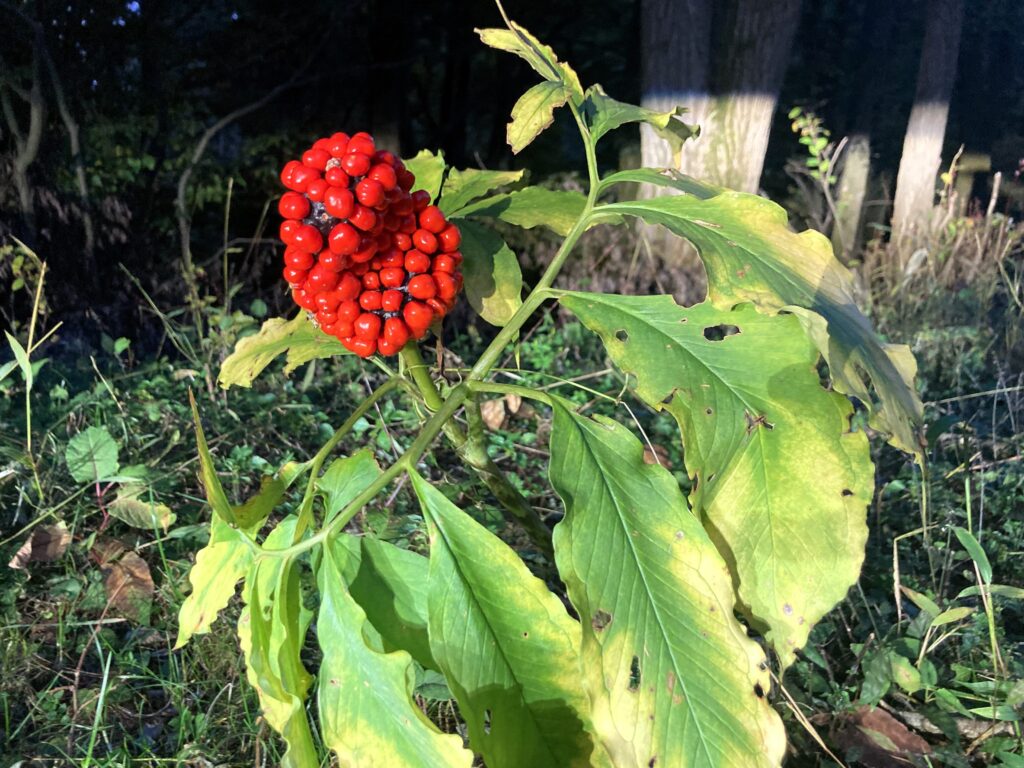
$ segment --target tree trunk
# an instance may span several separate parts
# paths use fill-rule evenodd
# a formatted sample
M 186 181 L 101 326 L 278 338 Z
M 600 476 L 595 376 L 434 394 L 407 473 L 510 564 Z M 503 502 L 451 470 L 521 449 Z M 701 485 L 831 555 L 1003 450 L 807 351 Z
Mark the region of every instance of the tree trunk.
M 956 75 L 964 7 L 963 0 L 936 0 L 928 4 L 926 24 L 914 104 L 907 127 L 897 179 L 892 223 L 894 235 L 897 239 L 906 237 L 926 224 L 934 204 L 936 178 L 938 173 L 949 108 L 949 102 Z
M 715 76 L 715 100 L 712 117 L 706 134 L 708 146 L 703 177 L 718 184 L 754 194 L 758 190 L 774 112 L 799 20 L 800 0 L 735 0 L 726 7 L 720 29 Z
M 642 105 L 662 112 L 681 105 L 689 110 L 684 119 L 701 127 L 701 136 L 686 143 L 679 158 L 672 157 L 669 146 L 645 125 L 641 127 L 641 156 L 645 167 L 674 167 L 703 180 L 751 192 L 757 191 L 776 102 L 799 18 L 800 0 L 731 0 L 721 13 L 716 13 L 714 0 L 641 0 Z M 651 247 L 653 269 L 670 271 L 676 297 L 686 303 L 703 298 L 705 279 L 693 249 L 660 228 L 642 227 L 641 232 Z M 641 186 L 641 198 L 666 193 L 663 187 Z M 713 56 L 712 44 L 720 40 L 718 54 Z
M 865 133 L 856 133 L 849 137 L 842 157 L 840 177 L 836 190 L 836 220 L 834 224 L 831 238 L 836 255 L 846 264 L 852 257 L 859 242 L 859 238 L 863 207 L 867 191 L 870 171 L 870 136 Z
M 40 53 L 37 47 L 32 47 L 31 84 L 27 92 L 7 82 L 7 88 L 0 88 L 4 115 L 16 148 L 12 171 L 13 182 L 18 194 L 20 212 L 25 230 L 21 235 L 32 248 L 36 246 L 36 223 L 33 191 L 27 170 L 35 161 L 39 152 L 45 119 L 45 104 L 42 91 L 42 78 Z M 28 104 L 29 120 L 27 129 L 23 132 L 15 110 L 9 98 L 8 88 Z

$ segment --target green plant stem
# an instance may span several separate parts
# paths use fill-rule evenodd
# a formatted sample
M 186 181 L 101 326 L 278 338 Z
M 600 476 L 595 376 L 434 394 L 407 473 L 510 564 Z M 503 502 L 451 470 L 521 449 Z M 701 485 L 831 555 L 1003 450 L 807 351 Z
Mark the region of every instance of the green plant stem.
M 582 235 L 590 225 L 599 188 L 595 151 L 591 137 L 576 106 L 570 103 L 570 107 L 581 133 L 585 147 L 590 184 L 584 208 L 536 285 L 506 325 L 486 348 L 463 382 L 451 390 L 440 406 L 424 424 L 419 435 L 401 456 L 362 492 L 353 499 L 331 522 L 311 537 L 279 550 L 262 550 L 262 557 L 293 557 L 319 545 L 343 529 L 355 514 L 403 472 L 414 468 L 419 459 L 453 416 L 471 394 L 471 385 L 486 378 L 497 363 L 506 346 L 514 341 L 523 325 L 550 294 L 550 289 L 569 255 Z
M 514 517 L 528 534 L 534 545 L 550 559 L 553 555 L 550 531 L 538 514 L 489 456 L 487 452 L 483 423 L 478 404 L 475 398 L 468 398 L 465 404 L 469 430 L 467 435 L 452 421 L 447 421 L 441 429 L 458 454 L 476 473 L 504 509 Z M 435 411 L 443 405 L 444 401 L 429 374 L 428 367 L 423 360 L 417 345 L 413 342 L 406 346 L 400 353 L 406 368 L 412 375 L 428 409 Z
M 361 418 L 383 397 L 399 386 L 401 380 L 397 376 L 385 382 L 368 395 L 322 447 L 310 462 L 310 477 L 305 490 L 292 543 L 297 543 L 313 520 L 312 506 L 315 494 L 315 486 L 324 462 L 337 445 L 354 427 L 356 422 Z

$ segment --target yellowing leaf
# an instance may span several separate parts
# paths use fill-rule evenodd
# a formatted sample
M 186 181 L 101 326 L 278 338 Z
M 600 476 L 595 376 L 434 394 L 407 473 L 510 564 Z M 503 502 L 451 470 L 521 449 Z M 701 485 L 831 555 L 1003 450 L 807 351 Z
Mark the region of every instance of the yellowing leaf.
M 134 527 L 149 530 L 161 528 L 165 531 L 176 521 L 176 516 L 169 507 L 151 500 L 140 498 L 146 489 L 140 486 L 123 486 L 114 501 L 106 506 L 110 515 Z
M 605 762 L 600 746 L 595 764 L 590 759 L 595 746 L 587 730 L 590 710 L 578 673 L 580 628 L 542 581 L 532 575 L 514 551 L 460 510 L 416 473 L 409 473 L 430 531 L 429 621 L 432 650 L 457 700 L 475 750 L 482 754 L 489 768 L 583 768 Z
M 542 82 L 532 87 L 517 101 L 512 110 L 511 120 L 507 129 L 507 140 L 513 152 L 517 154 L 530 144 L 542 132 L 551 125 L 554 119 L 554 110 L 567 102 L 569 95 L 562 83 Z
M 577 101 L 583 97 L 583 90 L 577 75 L 567 64 L 560 62 L 552 49 L 541 42 L 524 28 L 514 22 L 510 22 L 509 28 L 476 29 L 483 43 L 491 47 L 515 54 L 526 61 L 532 68 L 546 80 L 563 84 Z
M 324 658 L 319 672 L 318 701 L 323 742 L 336 754 L 341 765 L 363 768 L 408 768 L 457 766 L 469 768 L 473 760 L 473 754 L 463 748 L 460 736 L 441 734 L 411 700 L 413 678 L 410 655 L 405 652 L 381 653 L 368 646 L 363 634 L 367 616 L 345 588 L 343 561 L 346 555 L 345 547 L 336 545 L 324 547 L 318 578 L 321 600 L 317 623 L 317 636 Z
M 467 204 L 498 187 L 516 183 L 522 178 L 524 171 L 498 171 L 474 169 L 459 170 L 451 168 L 445 180 L 438 205 L 447 216 L 458 215 L 458 211 Z
M 686 140 L 699 134 L 699 128 L 685 123 L 677 118 L 686 111 L 682 106 L 666 112 L 661 112 L 618 101 L 607 96 L 601 87 L 595 85 L 587 90 L 583 111 L 587 117 L 592 138 L 596 142 L 604 135 L 626 123 L 641 122 L 650 125 L 659 136 L 668 142 L 674 155 L 678 156 Z
M 798 234 L 789 229 L 783 208 L 759 196 L 726 191 L 705 198 L 684 194 L 599 206 L 599 214 L 638 216 L 650 224 L 660 224 L 691 241 L 700 253 L 708 275 L 709 299 L 722 310 L 750 300 L 763 312 L 789 311 L 796 314 L 828 363 L 835 389 L 858 398 L 872 410 L 872 423 L 880 430 L 889 433 L 892 444 L 905 451 L 921 455 L 922 406 L 914 388 L 915 363 L 908 348 L 881 343 L 855 301 L 851 272 L 834 258 L 828 239 L 813 230 Z
M 573 414 L 561 401 L 554 401 L 550 477 L 566 508 L 566 518 L 555 527 L 554 543 L 557 566 L 580 618 L 583 635 L 580 674 L 591 701 L 594 730 L 619 768 L 772 768 L 780 765 L 786 747 L 782 723 L 766 699 L 770 684 L 765 655 L 733 616 L 734 600 L 729 570 L 686 503 L 675 479 L 661 466 L 644 464 L 642 444 L 620 425 L 607 419 L 596 421 Z
M 536 186 L 530 186 L 518 191 L 496 195 L 476 201 L 457 212 L 457 217 L 492 217 L 523 228 L 545 227 L 562 236 L 567 235 L 579 218 L 585 208 L 586 198 L 579 192 L 549 189 Z M 460 228 L 465 226 L 460 222 Z
M 232 353 L 223 362 L 218 378 L 219 385 L 226 389 L 232 386 L 250 387 L 254 379 L 279 355 L 287 353 L 284 373 L 289 373 L 310 360 L 350 354 L 337 339 L 322 332 L 307 319 L 303 311 L 291 319 L 273 318 L 263 323 L 259 332 L 240 340 Z
M 184 600 L 178 614 L 178 632 L 175 649 L 183 647 L 194 635 L 207 633 L 221 610 L 227 606 L 236 589 L 237 583 L 245 576 L 253 562 L 253 545 L 245 539 L 245 534 L 229 525 L 220 516 L 213 516 L 211 523 L 211 533 L 209 543 L 197 553 L 195 562 L 188 575 L 192 590 Z
M 638 297 L 575 293 L 562 296 L 562 303 L 599 335 L 617 366 L 636 377 L 638 396 L 656 409 L 666 408 L 680 424 L 687 468 L 695 483 L 691 499 L 733 572 L 740 601 L 747 614 L 773 644 L 784 668 L 793 660 L 795 651 L 804 645 L 814 624 L 844 597 L 859 575 L 867 538 L 866 509 L 873 493 L 873 472 L 866 435 L 849 431 L 852 408 L 846 398 L 822 388 L 816 368 L 818 354 L 793 315 L 765 316 L 748 304 L 724 312 L 706 302 L 684 310 L 668 296 Z

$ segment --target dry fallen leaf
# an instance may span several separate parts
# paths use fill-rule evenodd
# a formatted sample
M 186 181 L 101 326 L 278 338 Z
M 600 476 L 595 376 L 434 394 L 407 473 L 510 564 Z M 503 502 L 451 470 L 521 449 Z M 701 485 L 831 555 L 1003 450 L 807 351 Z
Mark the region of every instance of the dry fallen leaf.
M 148 624 L 150 616 L 155 588 L 148 565 L 143 559 L 134 552 L 129 551 L 123 554 L 121 558 L 103 568 L 105 575 L 105 588 L 112 612 L 141 624 Z
M 846 717 L 836 737 L 837 743 L 846 750 L 856 749 L 859 755 L 858 762 L 870 768 L 887 768 L 894 765 L 910 764 L 908 758 L 930 753 L 932 748 L 924 739 L 882 709 L 861 707 Z
M 670 463 L 668 451 L 662 445 L 654 444 L 644 448 L 643 459 L 646 464 L 659 464 L 663 466 L 669 466 Z
M 484 422 L 489 429 L 494 430 L 500 429 L 504 425 L 506 417 L 505 399 L 501 398 L 483 401 L 480 407 L 482 417 Z
M 35 528 L 29 538 L 15 554 L 9 563 L 9 567 L 16 569 L 25 569 L 30 562 L 49 562 L 59 559 L 65 552 L 71 540 L 71 535 L 63 521 L 50 525 L 40 525 Z

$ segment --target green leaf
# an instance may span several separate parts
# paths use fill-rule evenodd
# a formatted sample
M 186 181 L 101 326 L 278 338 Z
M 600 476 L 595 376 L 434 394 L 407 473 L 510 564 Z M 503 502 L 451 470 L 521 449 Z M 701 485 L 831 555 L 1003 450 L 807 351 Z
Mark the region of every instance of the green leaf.
M 707 199 L 686 195 L 663 196 L 647 200 L 616 203 L 597 208 L 599 213 L 636 216 L 651 224 L 660 224 L 691 241 L 700 252 L 708 275 L 710 300 L 723 309 L 748 300 L 765 312 L 786 310 L 797 314 L 828 363 L 835 388 L 864 402 L 873 412 L 872 425 L 890 434 L 890 442 L 900 449 L 921 456 L 922 405 L 913 386 L 916 364 L 908 347 L 880 343 L 869 322 L 856 306 L 851 273 L 834 258 L 829 240 L 813 230 L 797 234 L 788 228 L 785 210 L 770 201 L 754 195 L 725 191 Z M 872 400 L 869 380 L 877 394 L 878 402 Z
M 107 430 L 102 427 L 89 427 L 71 438 L 65 450 L 65 460 L 71 476 L 79 483 L 94 483 L 116 474 L 119 469 L 118 446 Z
M 546 80 L 563 84 L 578 103 L 583 97 L 583 90 L 577 75 L 567 64 L 560 62 L 552 49 L 548 46 L 543 44 L 523 27 L 514 22 L 509 22 L 509 27 L 505 29 L 496 28 L 475 30 L 479 35 L 483 43 L 493 48 L 512 53 L 523 59 L 539 74 Z
M 202 426 L 196 402 L 193 394 L 190 388 L 189 395 L 193 415 L 200 465 L 200 476 L 208 503 L 215 514 L 231 526 L 237 527 L 238 523 L 234 509 L 226 497 L 223 487 L 216 472 Z
M 431 653 L 428 636 L 427 597 L 428 560 L 423 556 L 369 536 L 342 535 L 338 537 L 338 543 L 348 551 L 343 566 L 345 579 L 351 596 L 363 608 L 371 625 L 380 634 L 381 644 L 377 650 L 390 651 L 405 650 L 424 668 L 437 669 L 437 664 Z
M 345 588 L 343 564 L 346 552 L 344 547 L 336 544 L 323 547 L 324 558 L 317 576 L 321 599 L 317 623 L 317 634 L 323 658 L 319 674 L 318 701 L 323 742 L 338 756 L 340 764 L 370 768 L 418 768 L 422 766 L 471 766 L 473 754 L 463 748 L 460 736 L 441 734 L 411 700 L 414 678 L 411 656 L 403 651 L 384 654 L 369 647 L 364 639 L 365 613 Z
M 510 123 L 507 128 L 507 141 L 515 155 L 529 145 L 536 137 L 553 123 L 555 109 L 562 106 L 568 101 L 569 93 L 561 83 L 545 81 L 532 87 L 517 101 L 512 110 Z
M 232 386 L 250 387 L 253 381 L 272 361 L 283 353 L 287 353 L 284 373 L 288 374 L 310 360 L 350 354 L 337 339 L 322 332 L 307 318 L 303 311 L 291 319 L 273 318 L 263 323 L 259 332 L 240 340 L 232 353 L 223 361 L 218 378 L 219 385 L 226 389 Z
M 915 666 L 907 659 L 894 652 L 888 654 L 892 672 L 892 680 L 907 693 L 912 694 L 918 691 L 922 688 L 921 675 Z
M 620 171 L 609 175 L 601 180 L 600 187 L 602 192 L 617 184 L 627 183 L 638 184 L 650 184 L 677 190 L 697 197 L 701 199 L 707 199 L 721 193 L 723 189 L 695 179 L 671 168 L 660 169 L 652 168 L 640 168 Z
M 299 658 L 312 615 L 303 608 L 298 564 L 290 558 L 276 557 L 256 560 L 248 572 L 243 592 L 244 606 L 238 622 L 238 633 L 246 664 L 247 679 L 257 692 L 264 721 L 286 741 L 287 749 L 281 763 L 283 768 L 307 768 L 320 765 L 305 712 L 304 702 L 312 680 Z M 265 545 L 272 550 L 292 543 L 297 518 L 293 514 L 277 525 L 267 537 Z
M 515 552 L 455 506 L 414 471 L 409 473 L 429 528 L 431 543 L 429 587 L 430 638 L 432 650 L 459 704 L 459 709 L 468 726 L 471 744 L 490 767 L 570 768 L 590 766 L 594 743 L 586 731 L 589 707 L 578 677 L 580 625 L 568 616 L 562 603 L 527 568 Z
M 325 473 L 316 481 L 318 491 L 323 495 L 325 508 L 324 525 L 328 523 L 346 506 L 371 484 L 382 473 L 370 449 L 362 449 L 351 456 L 338 459 L 332 462 Z
M 947 610 L 937 615 L 931 623 L 932 628 L 958 622 L 968 617 L 974 613 L 974 609 L 967 606 L 959 606 Z
M 625 124 L 639 122 L 648 124 L 663 139 L 668 142 L 674 156 L 678 157 L 686 140 L 699 134 L 699 127 L 688 125 L 677 117 L 687 111 L 682 107 L 677 107 L 669 111 L 661 112 L 618 101 L 606 95 L 598 84 L 587 89 L 583 110 L 587 118 L 592 138 L 595 143 L 607 133 Z
M 933 619 L 943 612 L 936 603 L 926 596 L 908 587 L 901 585 L 900 590 L 907 595 L 914 605 Z
M 27 389 L 31 389 L 33 385 L 33 370 L 28 353 L 16 338 L 5 330 L 5 334 L 9 345 L 14 355 L 14 361 L 21 370 L 25 383 Z
M 548 189 L 543 187 L 532 186 L 512 193 L 504 193 L 479 200 L 465 207 L 457 213 L 457 217 L 486 217 L 495 218 L 526 229 L 543 226 L 562 236 L 567 235 L 581 215 L 586 205 L 586 197 L 578 192 Z
M 608 419 L 595 421 L 572 413 L 555 399 L 550 471 L 552 483 L 565 504 L 566 516 L 554 529 L 556 564 L 580 618 L 583 634 L 580 673 L 591 701 L 594 729 L 618 767 L 641 768 L 655 763 L 660 768 L 752 768 L 780 765 L 785 749 L 783 724 L 765 698 L 771 684 L 764 653 L 733 616 L 734 600 L 729 570 L 686 503 L 675 479 L 663 466 L 644 464 L 642 444 L 622 426 Z
M 1014 599 L 1024 600 L 1024 589 L 1017 587 L 1006 585 L 992 584 L 987 587 L 987 591 L 992 595 Z M 975 597 L 981 595 L 981 588 L 976 585 L 964 589 L 957 595 L 957 599 L 968 597 Z
M 818 354 L 793 315 L 765 316 L 748 304 L 724 312 L 706 302 L 684 310 L 668 296 L 644 297 L 568 293 L 560 301 L 589 328 L 599 334 L 617 367 L 636 377 L 638 396 L 652 407 L 669 411 L 680 425 L 688 474 L 695 480 L 691 500 L 732 571 L 743 610 L 776 648 L 783 668 L 793 660 L 795 651 L 804 645 L 814 624 L 842 598 L 858 578 L 867 539 L 866 510 L 873 493 L 873 471 L 866 435 L 850 432 L 851 405 L 845 398 L 822 388 L 816 368 Z
M 245 576 L 253 562 L 253 547 L 240 530 L 233 528 L 218 516 L 214 516 L 211 522 L 209 543 L 198 552 L 188 577 L 193 591 L 184 600 L 178 614 L 178 632 L 175 649 L 185 646 L 193 635 L 207 633 L 221 610 L 226 607 L 234 594 L 237 582 Z
M 440 151 L 436 154 L 424 149 L 419 152 L 415 157 L 403 161 L 407 169 L 415 175 L 416 180 L 410 191 L 426 190 L 429 194 L 432 201 L 436 200 L 440 191 L 445 168 L 444 156 Z
M 497 326 L 504 326 L 522 304 L 522 275 L 517 258 L 501 237 L 491 229 L 470 221 L 462 221 L 459 226 L 462 237 L 461 251 L 464 257 L 462 268 L 466 297 L 473 309 L 486 321 Z
M 166 532 L 169 527 L 176 520 L 176 516 L 168 506 L 140 497 L 147 489 L 142 485 L 126 485 L 121 487 L 115 500 L 107 505 L 107 509 L 110 515 L 133 527 L 150 530 L 161 528 Z
M 966 529 L 958 526 L 954 526 L 953 530 L 957 538 L 961 544 L 967 551 L 969 555 L 978 568 L 982 581 L 986 584 L 990 584 L 992 579 L 992 569 L 988 558 L 984 550 L 973 534 Z
M 233 508 L 235 518 L 239 527 L 254 533 L 261 527 L 273 510 L 280 502 L 287 490 L 297 478 L 310 469 L 310 462 L 287 462 L 274 475 L 264 476 L 261 480 L 260 490 L 242 504 Z
M 524 171 L 496 171 L 472 169 L 459 170 L 452 168 L 445 179 L 438 205 L 446 216 L 458 215 L 458 211 L 474 200 L 499 187 L 515 183 L 523 177 Z

